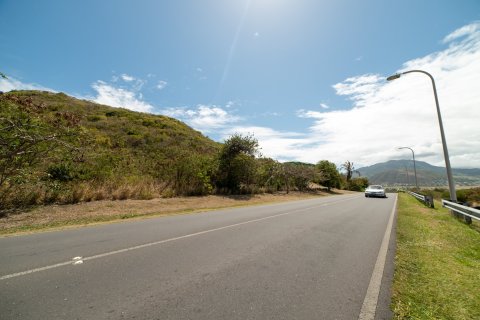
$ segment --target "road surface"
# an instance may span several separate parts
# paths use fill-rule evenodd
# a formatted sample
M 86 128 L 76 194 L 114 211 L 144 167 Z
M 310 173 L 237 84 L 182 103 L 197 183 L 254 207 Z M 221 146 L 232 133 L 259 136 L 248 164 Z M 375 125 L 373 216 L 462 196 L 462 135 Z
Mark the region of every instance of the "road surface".
M 139 220 L 21 236 L 0 238 L 0 319 L 316 319 L 358 319 L 368 305 L 377 311 L 376 319 L 388 317 L 388 292 L 391 280 L 392 250 L 386 255 L 387 264 L 384 274 L 380 248 L 393 243 L 388 232 L 395 211 L 396 195 L 390 194 L 387 199 L 364 198 L 360 193 L 283 203 Z M 381 284 L 378 307 L 375 290 L 375 273 Z

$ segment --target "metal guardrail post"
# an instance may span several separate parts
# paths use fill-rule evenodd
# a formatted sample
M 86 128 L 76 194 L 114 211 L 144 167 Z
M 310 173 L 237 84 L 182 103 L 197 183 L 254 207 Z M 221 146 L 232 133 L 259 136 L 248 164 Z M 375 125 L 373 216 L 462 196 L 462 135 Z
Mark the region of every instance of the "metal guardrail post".
M 427 205 L 431 208 L 434 208 L 434 203 L 433 196 L 429 195 L 425 195 L 425 201 Z
M 454 212 L 454 215 L 459 218 L 463 216 L 465 221 L 468 225 L 472 223 L 472 218 L 480 221 L 480 210 L 459 204 L 459 203 L 448 200 L 442 199 L 442 206 L 447 208 Z
M 472 225 L 472 218 L 468 216 L 465 215 L 464 217 L 465 223 L 470 225 L 471 223 Z
M 410 191 L 407 191 L 407 193 L 413 196 L 424 203 L 426 205 L 431 208 L 434 208 L 434 201 L 432 196 L 422 194 Z

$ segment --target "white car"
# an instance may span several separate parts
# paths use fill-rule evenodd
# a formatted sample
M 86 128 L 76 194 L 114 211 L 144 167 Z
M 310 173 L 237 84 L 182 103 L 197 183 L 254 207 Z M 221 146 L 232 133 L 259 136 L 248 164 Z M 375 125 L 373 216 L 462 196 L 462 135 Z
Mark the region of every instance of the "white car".
M 365 197 L 379 197 L 386 198 L 386 194 L 384 188 L 380 185 L 369 185 L 365 191 Z

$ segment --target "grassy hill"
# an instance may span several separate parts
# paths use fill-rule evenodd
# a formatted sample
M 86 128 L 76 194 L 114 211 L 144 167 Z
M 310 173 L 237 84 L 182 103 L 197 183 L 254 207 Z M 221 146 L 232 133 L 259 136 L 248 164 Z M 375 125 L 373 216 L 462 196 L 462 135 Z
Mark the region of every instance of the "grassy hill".
M 404 184 L 414 185 L 415 181 L 413 163 L 411 160 L 392 160 L 387 162 L 381 163 L 358 169 L 363 176 L 365 176 L 373 183 L 388 185 L 406 185 Z M 446 169 L 443 167 L 434 166 L 422 161 L 417 160 L 416 163 L 417 178 L 419 186 L 443 186 L 447 185 Z M 457 169 L 453 168 L 452 171 L 456 185 L 473 186 L 480 185 L 480 169 Z
M 274 159 L 259 157 L 258 142 L 252 135 L 233 134 L 222 144 L 213 141 L 179 121 L 165 116 L 142 113 L 111 107 L 73 98 L 61 93 L 33 91 L 12 91 L 0 95 L 0 217 L 10 211 L 34 205 L 75 203 L 106 199 L 114 200 L 213 194 L 247 194 L 308 189 L 312 182 L 325 184 L 335 177 L 319 173 L 313 165 L 298 163 L 280 163 Z
M 142 113 L 111 107 L 73 98 L 61 93 L 33 91 L 14 91 L 0 94 L 0 144 L 2 148 L 0 155 L 0 207 L 42 203 L 87 201 L 106 198 L 118 199 L 125 198 L 150 198 L 160 194 L 177 193 L 188 194 L 201 193 L 211 188 L 206 178 L 211 174 L 211 164 L 221 145 L 213 141 L 179 121 L 165 116 Z

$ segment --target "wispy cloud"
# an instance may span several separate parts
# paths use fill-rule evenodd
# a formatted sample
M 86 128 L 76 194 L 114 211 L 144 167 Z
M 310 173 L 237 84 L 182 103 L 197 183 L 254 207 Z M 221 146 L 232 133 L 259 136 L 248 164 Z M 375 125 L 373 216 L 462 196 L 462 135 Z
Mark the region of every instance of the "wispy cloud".
M 141 92 L 138 91 L 139 85 L 138 83 L 133 83 L 130 88 L 116 86 L 110 83 L 99 80 L 92 84 L 92 89 L 97 93 L 93 96 L 81 96 L 77 94 L 71 94 L 79 98 L 91 100 L 98 103 L 116 107 L 120 107 L 142 112 L 153 112 L 154 108 L 152 105 L 144 101 Z M 7 79 L 0 78 L 0 91 L 7 92 L 13 90 L 38 90 L 56 92 L 58 91 L 33 83 L 25 83 L 11 77 Z M 125 80 L 123 75 L 120 77 L 127 82 L 139 81 L 143 81 L 127 76 L 127 78 L 132 80 Z M 115 78 L 111 80 L 114 82 Z
M 111 79 L 111 82 L 116 84 L 115 85 L 124 89 L 128 90 L 141 91 L 144 86 L 144 85 L 148 83 L 148 80 L 141 79 L 141 78 L 130 75 L 124 73 L 119 76 L 117 75 L 113 75 Z M 149 73 L 148 75 L 147 73 L 147 78 L 151 78 L 156 76 L 153 74 Z
M 227 126 L 240 120 L 241 118 L 233 113 L 235 111 L 227 111 L 228 106 L 224 107 L 213 105 L 199 105 L 194 108 L 171 108 L 163 109 L 160 113 L 182 120 L 197 130 L 207 133 L 222 131 Z
M 480 28 L 480 22 L 477 22 L 470 24 L 457 29 L 448 35 L 443 39 L 443 43 L 448 43 L 463 37 L 479 37 L 478 32 Z
M 114 75 L 109 83 L 99 79 L 91 85 L 92 89 L 97 93 L 94 96 L 82 97 L 95 102 L 115 107 L 121 107 L 135 111 L 152 113 L 155 109 L 154 106 L 144 100 L 142 90 L 149 80 L 123 73 L 120 76 Z M 163 85 L 162 89 L 168 84 L 164 81 L 159 81 L 154 88 L 161 89 L 157 86 Z M 147 78 L 155 78 L 154 74 L 151 73 L 147 74 Z
M 0 91 L 5 92 L 7 92 L 13 90 L 38 90 L 56 92 L 58 91 L 43 86 L 35 83 L 25 83 L 17 79 L 12 77 L 8 77 L 7 79 L 3 78 L 0 78 Z
M 130 82 L 135 80 L 135 77 L 125 74 L 122 74 L 121 77 L 124 81 L 129 82 Z
M 162 80 L 158 81 L 158 82 L 156 86 L 156 88 L 160 90 L 164 89 L 167 85 L 168 83 L 165 81 Z
M 135 111 L 144 112 L 151 112 L 155 109 L 152 105 L 144 101 L 142 94 L 134 90 L 130 89 L 120 88 L 99 80 L 92 84 L 92 88 L 96 91 L 96 96 L 88 99 L 98 103 L 116 107 L 120 107 L 128 109 Z
M 348 96 L 351 100 L 355 101 L 355 105 L 360 106 L 364 105 L 366 101 L 370 101 L 371 98 L 375 96 L 375 93 L 379 90 L 382 85 L 383 79 L 381 76 L 372 74 L 367 74 L 365 75 L 357 76 L 349 78 L 340 83 L 334 85 L 333 87 L 336 91 L 338 95 L 343 95 Z
M 324 109 L 328 109 L 331 107 L 329 106 L 328 105 L 324 103 L 320 103 L 320 107 Z

